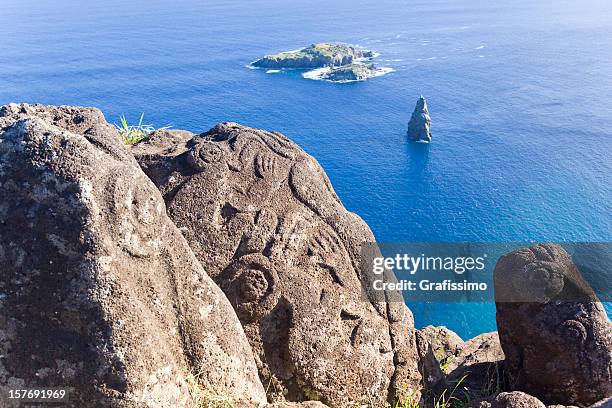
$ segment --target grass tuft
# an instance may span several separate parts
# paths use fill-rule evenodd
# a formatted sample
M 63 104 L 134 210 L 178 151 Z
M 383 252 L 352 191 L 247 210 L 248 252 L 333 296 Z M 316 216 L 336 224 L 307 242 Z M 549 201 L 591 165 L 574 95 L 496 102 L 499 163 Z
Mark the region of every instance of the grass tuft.
M 197 376 L 191 375 L 186 378 L 189 394 L 195 408 L 235 408 L 235 400 L 230 396 L 221 394 L 207 389 L 203 389 L 199 383 Z
M 458 390 L 462 383 L 466 380 L 467 376 L 463 376 L 462 378 L 457 381 L 453 389 L 447 394 L 448 390 L 444 390 L 442 394 L 438 398 L 434 400 L 434 408 L 462 408 L 466 406 L 470 403 L 469 397 L 465 392 L 462 399 L 458 395 Z
M 419 400 L 416 396 L 410 395 L 406 400 L 399 402 L 399 401 L 394 404 L 393 404 L 392 408 L 421 408 L 421 406 Z
M 157 130 L 162 130 L 170 128 L 170 126 L 166 126 L 158 129 L 151 125 L 143 124 L 144 116 L 144 111 L 140 117 L 139 121 L 137 125 L 129 125 L 124 115 L 120 115 L 120 125 L 114 125 L 117 130 L 122 141 L 127 145 L 133 145 L 148 138 L 151 134 Z

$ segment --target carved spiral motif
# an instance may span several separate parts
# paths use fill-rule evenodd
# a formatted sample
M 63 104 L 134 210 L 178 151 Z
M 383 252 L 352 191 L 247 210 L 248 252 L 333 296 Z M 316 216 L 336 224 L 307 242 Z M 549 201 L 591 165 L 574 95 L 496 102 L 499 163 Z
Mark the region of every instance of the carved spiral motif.
M 188 161 L 193 168 L 199 171 L 203 171 L 210 166 L 221 162 L 225 159 L 225 154 L 222 148 L 214 142 L 208 141 L 204 141 L 193 146 L 188 156 Z
M 242 257 L 230 265 L 223 273 L 222 288 L 232 303 L 237 313 L 241 318 L 250 320 L 263 317 L 269 313 L 278 301 L 279 293 L 277 289 L 278 281 L 278 277 L 273 267 L 265 256 L 258 254 L 250 254 Z

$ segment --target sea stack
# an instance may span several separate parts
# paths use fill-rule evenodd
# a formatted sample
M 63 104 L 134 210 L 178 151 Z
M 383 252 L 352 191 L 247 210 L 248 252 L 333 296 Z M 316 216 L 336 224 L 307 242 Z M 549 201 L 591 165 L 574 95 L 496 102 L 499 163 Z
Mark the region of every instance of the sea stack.
M 431 126 L 431 120 L 425 98 L 421 95 L 417 102 L 408 125 L 407 135 L 414 141 L 427 143 L 431 141 L 432 137 L 430 128 Z

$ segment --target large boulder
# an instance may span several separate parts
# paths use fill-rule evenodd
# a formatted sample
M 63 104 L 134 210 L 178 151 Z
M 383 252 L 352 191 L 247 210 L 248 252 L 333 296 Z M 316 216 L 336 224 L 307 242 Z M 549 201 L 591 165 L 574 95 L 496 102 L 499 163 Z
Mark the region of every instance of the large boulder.
M 548 404 L 578 405 L 585 406 L 612 395 L 612 325 L 601 304 L 563 248 L 555 244 L 543 244 L 516 251 L 502 257 L 497 263 L 494 274 L 499 335 L 506 358 L 506 367 L 510 384 L 516 389 L 525 391 Z
M 334 406 L 347 406 L 356 402 L 382 403 L 411 394 L 417 396 L 420 386 L 412 315 L 400 298 L 393 302 L 369 300 L 362 296 L 362 284 L 366 279 L 359 269 L 363 244 L 374 242 L 373 234 L 361 219 L 344 208 L 319 164 L 295 144 L 279 133 L 256 130 L 233 123 L 224 123 L 201 135 L 154 138 L 135 146 L 133 152 L 144 170 L 163 193 L 170 216 L 184 234 L 198 258 L 230 299 L 245 329 L 258 360 L 259 372 L 264 384 L 268 384 L 268 396 L 274 400 L 293 400 L 316 399 Z
M 119 140 L 117 134 L 97 109 L 11 104 L 0 109 L 0 293 L 0 390 L 2 395 L 14 388 L 70 387 L 70 407 L 192 407 L 191 391 L 213 393 L 254 405 L 265 402 L 265 391 L 258 377 L 253 355 L 240 323 L 230 304 L 199 263 L 183 237 L 167 216 L 161 195 Z

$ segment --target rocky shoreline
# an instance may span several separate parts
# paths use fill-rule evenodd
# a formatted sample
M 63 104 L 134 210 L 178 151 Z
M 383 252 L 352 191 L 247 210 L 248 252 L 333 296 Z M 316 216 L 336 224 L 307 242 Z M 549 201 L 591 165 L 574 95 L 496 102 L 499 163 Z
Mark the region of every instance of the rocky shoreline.
M 360 246 L 375 239 L 364 221 L 344 208 L 319 163 L 282 134 L 249 128 L 235 123 L 223 123 L 202 134 L 164 129 L 134 146 L 125 146 L 97 108 L 13 104 L 0 108 L 0 260 L 5 267 L 0 278 L 0 390 L 31 387 L 72 387 L 68 407 L 200 407 L 215 406 L 258 407 L 386 407 L 399 401 L 407 407 L 432 407 L 461 384 L 460 407 L 530 407 L 609 406 L 612 393 L 612 326 L 599 301 L 580 282 L 579 272 L 560 245 L 537 245 L 502 256 L 495 269 L 498 331 L 464 341 L 443 326 L 415 329 L 411 312 L 401 301 L 366 302 L 361 297 Z M 508 302 L 526 291 L 518 282 L 525 270 L 544 284 L 531 286 L 529 302 Z M 584 290 L 587 301 L 563 302 L 563 294 L 570 288 Z M 17 406 L 14 401 L 3 401 L 5 407 Z

